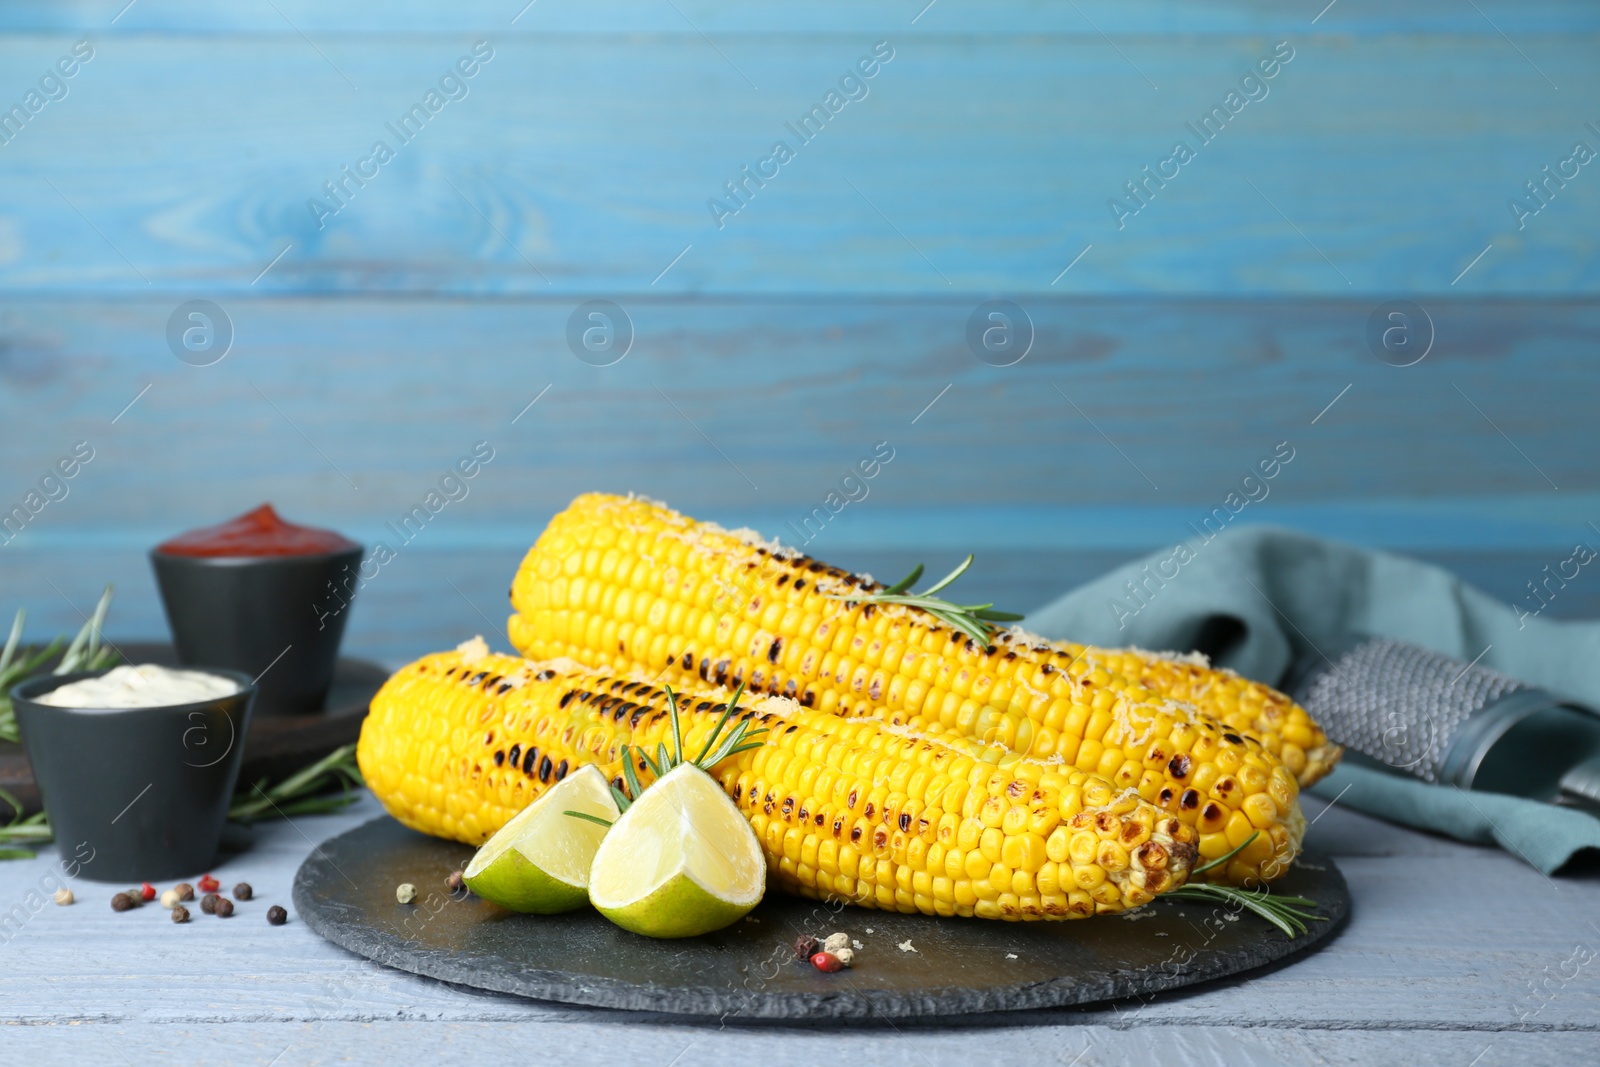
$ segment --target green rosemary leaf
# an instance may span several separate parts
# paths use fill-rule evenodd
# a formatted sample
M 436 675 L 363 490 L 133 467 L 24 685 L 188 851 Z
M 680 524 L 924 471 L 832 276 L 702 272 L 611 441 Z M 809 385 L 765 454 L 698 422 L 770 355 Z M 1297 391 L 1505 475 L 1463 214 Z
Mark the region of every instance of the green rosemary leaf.
M 60 663 L 54 673 L 69 673 L 74 670 L 79 657 L 90 639 L 93 622 L 92 617 L 80 628 L 63 654 Z
M 635 800 L 643 793 L 635 771 L 630 753 L 630 745 L 623 744 L 620 754 L 623 764 L 623 769 L 630 796 Z
M 981 645 L 990 645 L 996 630 L 995 623 L 1020 621 L 1024 615 L 996 610 L 992 603 L 964 605 L 953 603 L 936 596 L 970 568 L 974 558 L 970 553 L 954 570 L 922 592 L 910 593 L 906 591 L 923 572 L 920 564 L 901 582 L 875 593 L 848 592 L 827 594 L 830 598 L 854 604 L 894 604 L 916 608 L 927 612 L 943 623 Z
M 923 592 L 923 596 L 932 596 L 954 582 L 970 567 L 974 560 L 974 555 L 969 553 L 967 557 L 954 569 L 941 580 Z
M 884 592 L 893 595 L 902 593 L 918 580 L 924 572 L 924 565 L 918 562 L 909 574 L 899 582 L 887 588 Z
M 1308 930 L 1306 923 L 1310 921 L 1327 921 L 1324 917 L 1304 909 L 1315 906 L 1315 902 L 1299 897 L 1275 897 L 1266 887 L 1253 891 L 1218 885 L 1190 883 L 1162 895 L 1179 899 L 1236 905 L 1268 921 L 1291 938 L 1305 934 Z
M 1019 621 L 1026 617 L 1021 614 L 995 610 L 989 605 L 976 607 L 970 612 L 973 616 L 984 621 L 1001 622 Z
M 741 722 L 740 727 L 729 734 L 703 766 L 709 769 L 734 754 L 760 747 L 764 742 L 755 739 L 768 733 L 767 729 L 748 730 L 749 722 Z
M 619 789 L 613 784 L 608 783 L 613 798 L 617 805 L 619 812 L 628 810 L 631 805 L 631 800 L 623 791 Z
M 17 841 L 34 841 L 43 842 L 48 841 L 53 837 L 53 833 L 42 813 L 38 813 L 25 821 L 20 821 L 0 828 L 0 843 L 11 843 Z
M 357 798 L 357 790 L 364 784 L 355 755 L 355 744 L 347 744 L 334 750 L 319 760 L 298 771 L 273 787 L 265 779 L 248 788 L 238 791 L 229 810 L 229 819 L 249 823 L 282 816 L 336 810 Z M 331 797 L 322 795 L 332 786 L 339 786 L 340 794 Z
M 84 670 L 99 670 L 119 664 L 123 658 L 117 649 L 108 646 L 104 646 L 84 664 Z
M 112 595 L 112 585 L 106 581 L 106 592 L 102 592 L 98 602 L 94 607 L 94 613 L 78 632 L 78 637 L 86 638 L 82 650 L 67 668 L 67 657 L 62 657 L 61 666 L 56 669 L 56 673 L 66 673 L 70 670 L 84 670 L 98 657 L 101 650 L 101 629 L 106 623 L 106 614 L 110 607 L 110 595 Z
M 693 762 L 698 766 L 707 767 L 706 757 L 713 749 L 722 733 L 723 728 L 735 711 L 737 706 L 730 701 L 716 723 L 700 753 Z
M 1245 841 L 1225 854 L 1192 870 L 1189 877 L 1191 879 L 1226 863 L 1255 840 L 1259 836 L 1259 832 L 1253 832 Z
M 25 654 L 21 661 L 13 667 L 21 677 L 27 677 L 35 673 L 51 659 L 61 652 L 65 643 L 64 639 L 58 636 L 41 649 L 36 650 L 31 656 Z
M 0 787 L 0 800 L 3 800 L 14 810 L 13 823 L 23 816 L 24 809 L 19 800 L 9 791 Z
M 562 813 L 567 816 L 585 820 L 608 828 L 612 826 L 612 822 L 603 818 L 587 813 L 571 810 L 566 810 Z
M 0 677 L 9 668 L 20 640 L 26 615 L 25 609 L 19 608 L 16 613 L 3 653 L 0 653 Z
M 674 744 L 673 753 L 676 762 L 683 762 L 683 752 L 680 713 L 677 696 L 669 684 L 665 689 L 669 704 L 670 719 Z

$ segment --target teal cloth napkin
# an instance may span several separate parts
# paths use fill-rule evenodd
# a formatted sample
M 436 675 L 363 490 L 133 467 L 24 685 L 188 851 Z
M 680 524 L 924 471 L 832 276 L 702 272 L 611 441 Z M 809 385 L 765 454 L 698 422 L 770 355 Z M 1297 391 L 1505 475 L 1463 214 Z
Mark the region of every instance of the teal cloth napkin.
M 1044 635 L 1099 645 L 1185 650 L 1209 646 L 1216 664 L 1276 685 L 1296 659 L 1353 632 L 1408 641 L 1497 670 L 1592 706 L 1600 706 L 1600 622 L 1558 622 L 1517 610 L 1464 583 L 1445 569 L 1405 557 L 1361 548 L 1269 526 L 1244 525 L 1190 540 L 1129 564 L 1067 594 L 1027 617 L 1026 627 Z M 1600 848 L 1600 818 L 1540 802 L 1435 785 L 1348 760 L 1311 792 L 1380 818 L 1478 843 L 1496 843 L 1549 875 L 1583 848 Z M 1552 553 L 1552 571 L 1566 554 Z

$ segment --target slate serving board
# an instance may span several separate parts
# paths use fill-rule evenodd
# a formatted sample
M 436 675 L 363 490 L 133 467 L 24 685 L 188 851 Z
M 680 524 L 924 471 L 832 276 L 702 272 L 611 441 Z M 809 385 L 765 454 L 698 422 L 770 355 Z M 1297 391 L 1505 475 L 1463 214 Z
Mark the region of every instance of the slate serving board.
M 1312 852 L 1275 888 L 1315 900 L 1326 919 L 1293 941 L 1257 917 L 1197 902 L 1157 901 L 1131 918 L 1109 917 L 1063 923 L 1013 923 L 901 915 L 770 894 L 748 919 L 714 935 L 678 941 L 652 941 L 619 929 L 588 908 L 561 916 L 519 916 L 467 894 L 452 898 L 444 885 L 449 872 L 464 867 L 474 849 L 412 832 L 385 816 L 325 842 L 299 867 L 292 894 L 298 917 L 331 942 L 388 966 L 461 985 L 549 1001 L 730 1019 L 884 1019 L 958 1016 L 1079 1004 L 1171 989 L 1245 971 L 1294 955 L 1328 939 L 1350 908 L 1347 885 L 1331 859 Z M 852 970 L 827 975 L 795 960 L 792 945 L 801 932 L 819 936 L 842 929 L 863 943 Z M 412 905 L 397 904 L 395 887 L 408 882 L 419 887 Z
M 278 782 L 343 745 L 356 741 L 370 701 L 391 673 L 379 664 L 364 660 L 340 657 L 323 712 L 306 715 L 254 715 L 247 736 L 239 780 L 241 786 L 265 779 Z M 0 740 L 0 787 L 14 794 L 28 814 L 40 810 L 40 798 L 24 745 Z M 120 642 L 116 646 L 128 662 L 179 666 L 174 647 L 169 643 L 145 642 Z

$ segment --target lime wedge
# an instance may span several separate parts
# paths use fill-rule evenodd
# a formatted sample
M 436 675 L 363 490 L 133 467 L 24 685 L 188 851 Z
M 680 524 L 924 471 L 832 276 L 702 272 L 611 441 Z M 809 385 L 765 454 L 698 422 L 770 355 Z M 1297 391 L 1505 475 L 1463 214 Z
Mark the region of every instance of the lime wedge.
M 549 915 L 576 909 L 587 901 L 591 862 L 608 828 L 564 813 L 576 811 L 614 822 L 620 814 L 603 773 L 588 764 L 568 776 L 511 819 L 482 846 L 462 873 L 465 885 L 479 896 L 514 911 Z
M 690 937 L 720 929 L 744 917 L 762 898 L 766 880 L 766 863 L 754 832 L 732 801 L 706 773 L 690 763 L 675 768 L 642 792 L 606 835 L 597 852 L 590 875 L 590 901 L 612 922 L 635 933 L 658 938 Z

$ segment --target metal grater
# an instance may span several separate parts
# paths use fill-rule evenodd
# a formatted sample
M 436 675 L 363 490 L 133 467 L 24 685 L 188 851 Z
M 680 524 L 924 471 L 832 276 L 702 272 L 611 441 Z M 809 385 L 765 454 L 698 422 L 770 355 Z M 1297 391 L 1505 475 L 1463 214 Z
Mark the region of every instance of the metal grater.
M 1285 688 L 1324 728 L 1331 739 L 1382 764 L 1429 782 L 1590 805 L 1600 805 L 1600 717 L 1591 710 L 1499 672 L 1399 640 L 1357 636 L 1337 651 L 1313 652 L 1301 660 L 1285 682 Z

